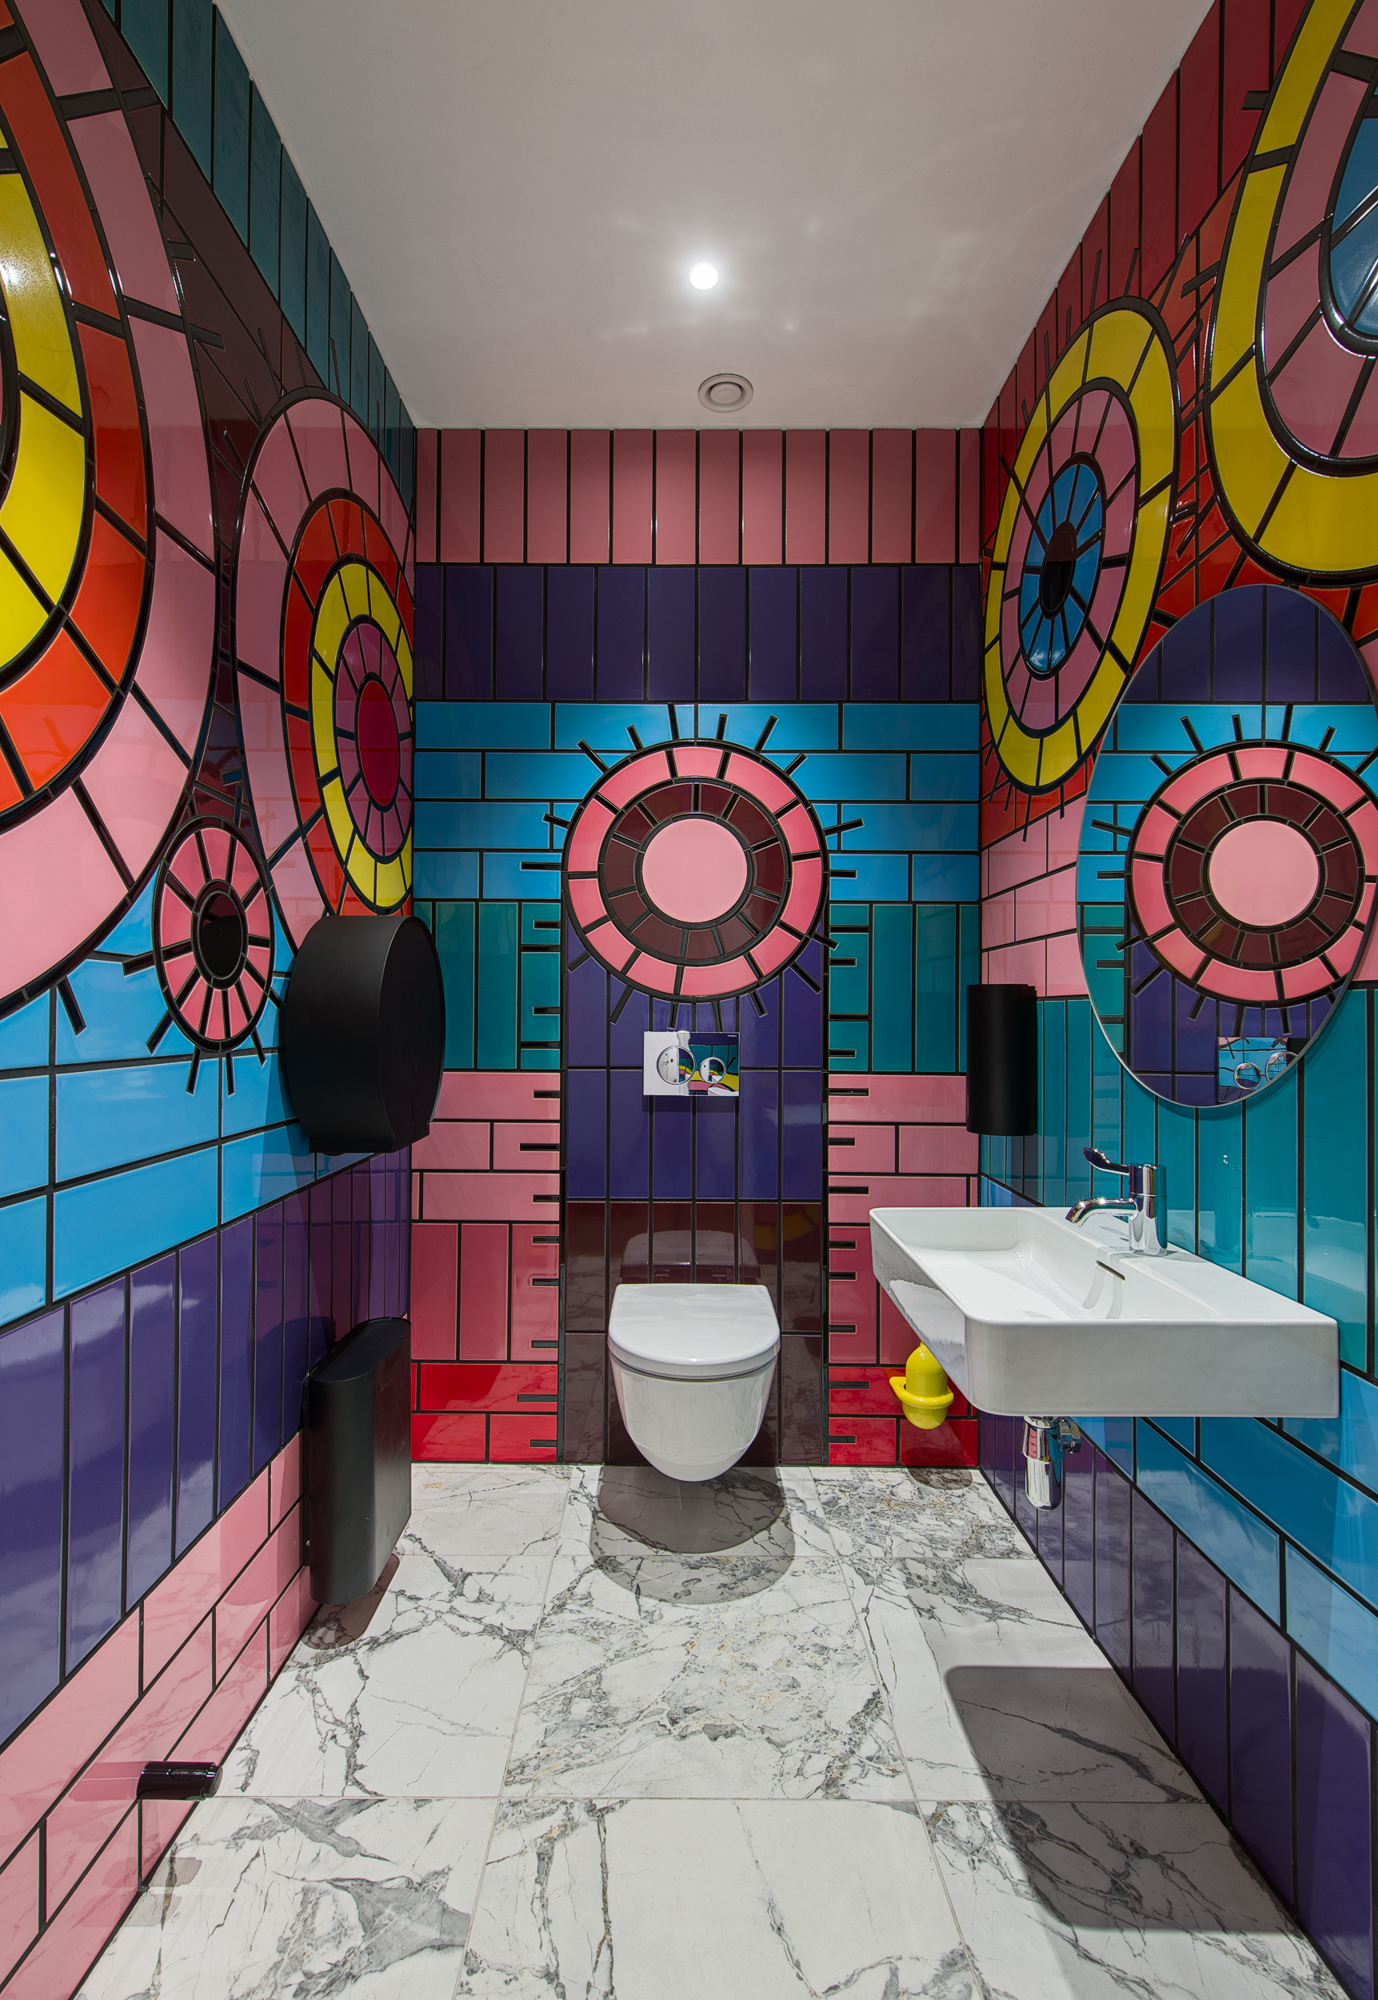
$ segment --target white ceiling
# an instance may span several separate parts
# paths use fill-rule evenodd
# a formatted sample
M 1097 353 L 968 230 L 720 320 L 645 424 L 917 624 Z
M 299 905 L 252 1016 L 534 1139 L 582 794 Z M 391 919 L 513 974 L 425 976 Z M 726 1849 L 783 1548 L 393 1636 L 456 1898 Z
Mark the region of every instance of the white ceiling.
M 1203 0 L 387 0 L 221 0 L 222 8 L 305 182 L 413 417 L 419 424 L 467 426 L 940 426 L 981 422 L 1103 192 L 1206 11 Z M 699 381 L 727 369 L 749 376 L 756 394 L 743 418 L 713 418 L 696 401 Z M 716 291 L 693 292 L 686 271 L 700 257 L 722 267 Z

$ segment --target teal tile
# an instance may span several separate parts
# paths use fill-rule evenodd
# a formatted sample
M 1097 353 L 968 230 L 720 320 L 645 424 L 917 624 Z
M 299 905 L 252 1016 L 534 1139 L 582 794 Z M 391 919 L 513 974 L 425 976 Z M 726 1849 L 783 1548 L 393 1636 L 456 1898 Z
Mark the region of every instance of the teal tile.
M 1198 1438 L 1197 1433 L 1197 1420 L 1193 1417 L 1154 1417 L 1153 1423 L 1192 1455 L 1196 1455 Z
M 958 1034 L 957 1068 L 964 1073 L 966 1066 L 966 993 L 969 986 L 980 983 L 980 911 L 978 902 L 960 904 L 958 913 L 959 959 L 956 998 Z
M 1370 1041 L 1371 1002 L 1366 991 L 1348 993 L 1300 1064 L 1303 1108 L 1305 1212 L 1303 1242 L 1305 1303 L 1333 1317 L 1339 1325 L 1341 1357 L 1360 1370 L 1367 1367 L 1370 1277 L 1367 1206 L 1368 1171 L 1365 1121 L 1354 1116 L 1354 1106 L 1371 1098 L 1373 1071 Z
M 911 1074 L 915 1067 L 915 960 L 913 908 L 906 905 L 882 903 L 874 909 L 872 917 L 873 966 L 873 992 L 871 1010 L 871 1046 L 873 1067 L 880 1072 Z
M 1245 1219 L 1245 1276 L 1293 1299 L 1298 1296 L 1297 1149 L 1298 1086 L 1296 1069 L 1244 1104 L 1246 1214 Z
M 1286 1435 L 1259 1421 L 1203 1418 L 1200 1424 L 1200 1458 L 1289 1537 L 1371 1603 L 1378 1602 L 1378 1498 L 1346 1483 L 1327 1465 L 1302 1452 Z
M 0 1071 L 44 1066 L 48 1059 L 51 1000 L 47 994 L 0 1020 Z
M 306 344 L 309 357 L 324 383 L 331 380 L 329 348 L 330 283 L 331 257 L 328 240 L 313 206 L 308 205 L 307 224 L 307 251 Z
M 1286 1631 L 1305 1652 L 1371 1715 L 1378 1716 L 1378 1617 L 1326 1576 L 1295 1549 L 1288 1546 L 1285 1554 L 1287 1589 Z
M 869 1032 L 869 1023 L 864 1019 L 829 1022 L 829 1044 L 828 1067 L 830 1071 L 871 1073 Z
M 1284 1426 L 1286 1432 L 1369 1488 L 1378 1493 L 1378 1385 L 1344 1367 L 1340 1372 L 1341 1404 L 1339 1415 L 1332 1419 L 1289 1419 Z
M 309 205 L 299 176 L 288 154 L 284 150 L 281 165 L 281 236 L 279 290 L 282 309 L 299 341 L 305 344 L 307 333 L 306 303 L 307 297 L 307 221 Z
M 0 1080 L 0 1197 L 14 1195 L 48 1185 L 48 1139 L 49 1083 L 46 1075 Z
M 557 950 L 526 950 L 520 953 L 520 1009 L 519 1038 L 524 1050 L 527 1044 L 539 1043 L 554 1044 L 557 1050 L 560 1038 L 560 958 Z
M 295 1123 L 227 1142 L 221 1153 L 222 1193 L 222 1221 L 227 1222 L 284 1197 L 309 1184 L 315 1176 L 316 1158 L 301 1127 Z
M 559 1049 L 525 1048 L 521 1052 L 520 1067 L 524 1070 L 536 1069 L 552 1071 L 558 1071 L 561 1066 Z
M 911 870 L 911 893 L 914 902 L 975 902 L 979 895 L 979 859 L 975 852 L 967 854 L 913 854 Z
M 479 855 L 475 852 L 417 849 L 414 858 L 414 894 L 419 899 L 477 899 L 479 892 Z
M 830 867 L 830 880 L 839 894 L 865 899 L 868 903 L 883 902 L 908 903 L 910 895 L 910 874 L 908 857 L 901 855 L 881 854 L 871 855 L 848 852 L 835 855 L 836 864 Z
M 208 181 L 213 175 L 212 138 L 213 0 L 173 0 L 173 33 L 171 67 L 172 87 L 171 111 L 175 123 Z
M 415 838 L 418 848 L 505 848 L 550 849 L 550 829 L 541 803 L 518 803 L 418 800 L 415 815 Z
M 486 901 L 522 901 L 558 888 L 561 877 L 561 865 L 557 855 L 549 854 L 544 858 L 528 850 L 524 853 L 485 852 L 482 857 L 480 895 Z
M 906 759 L 900 754 L 810 754 L 793 775 L 793 780 L 811 801 L 834 801 L 846 796 L 861 801 L 903 801 L 906 797 Z M 964 792 L 961 797 L 975 796 Z
M 212 1230 L 217 1225 L 219 1148 L 214 1145 L 56 1192 L 54 1199 L 54 1297 L 61 1297 L 155 1257 L 171 1247 Z
M 909 757 L 909 797 L 914 800 L 971 800 L 980 797 L 980 758 L 970 753 L 917 753 Z
M 1194 1109 L 1162 1101 L 1158 1108 L 1158 1162 L 1163 1166 L 1167 1181 L 1170 1242 L 1195 1253 L 1197 1246 L 1196 1164 L 1197 1118 Z
M 1157 1134 L 1158 1101 L 1154 1094 L 1143 1086 L 1132 1073 L 1125 1071 L 1123 1078 L 1123 1126 L 1122 1130 L 1123 1160 L 1135 1163 L 1155 1163 L 1159 1161 Z
M 558 901 L 526 903 L 522 905 L 520 942 L 523 948 L 546 948 L 558 950 L 561 926 L 561 905 Z
M 428 750 L 417 752 L 415 759 L 415 795 L 417 799 L 468 800 L 483 797 L 483 759 L 480 751 Z M 493 792 L 490 783 L 489 796 L 531 798 L 534 792 L 528 789 L 518 793 Z
M 350 387 L 350 344 L 353 303 L 348 281 L 332 249 L 330 253 L 329 289 L 330 293 L 329 326 L 330 363 L 326 384 L 344 399 L 348 398 Z
M 162 101 L 167 104 L 169 96 L 169 8 L 166 0 L 122 0 L 120 15 L 121 32 Z
M 418 750 L 471 749 L 515 750 L 519 749 L 550 750 L 552 707 L 544 702 L 455 702 L 418 702 L 416 709 L 416 740 Z M 596 767 L 587 763 L 588 774 L 592 775 Z
M 597 770 L 582 752 L 532 752 L 518 753 L 489 751 L 484 760 L 484 795 L 491 799 L 551 800 L 580 798 L 598 775 Z
M 1198 1116 L 1198 1253 L 1223 1266 L 1240 1272 L 1242 1264 L 1242 1210 L 1243 1134 L 1240 1104 L 1201 1111 Z
M 979 743 L 979 706 L 974 703 L 846 704 L 843 709 L 843 748 L 918 751 L 976 750 Z
M 1079 1419 L 1079 1428 L 1132 1479 L 1134 1475 L 1134 1419 L 1130 1418 Z
M 0 1324 L 7 1323 L 41 1306 L 46 1299 L 47 1200 L 43 1198 L 0 1206 Z
M 1040 1139 L 1041 1199 L 1044 1204 L 1065 1209 L 1069 1201 L 1067 1190 L 1069 1166 L 1066 1154 L 1067 1123 L 1066 1110 L 1067 1067 L 1067 1001 L 1059 999 L 1046 1002 L 1040 1010 L 1042 1069 L 1040 1108 Z
M 1065 1191 L 1068 1204 L 1091 1193 L 1092 1171 L 1084 1156 L 1084 1148 L 1092 1143 L 1092 1021 L 1090 1005 L 1086 1000 L 1077 997 L 1067 1000 L 1067 1044 L 1066 1095 L 1067 1109 L 1066 1178 Z
M 215 19 L 214 118 L 214 191 L 242 240 L 249 240 L 249 148 L 251 87 L 248 71 L 222 16 L 217 12 Z
M 828 1004 L 830 1015 L 844 1015 L 868 1018 L 870 1013 L 870 982 L 871 948 L 869 933 L 865 931 L 842 930 L 834 924 L 832 932 L 835 944 L 829 958 Z
M 282 149 L 279 133 L 256 86 L 252 90 L 251 123 L 250 254 L 276 295 L 279 282 L 280 210 Z
M 1123 1066 L 1106 1039 L 1104 1032 L 1097 1021 L 1092 1028 L 1092 1106 L 1093 1144 L 1113 1160 L 1122 1160 L 1122 1092 Z M 1123 1191 L 1122 1178 L 1096 1170 L 1093 1175 L 1092 1191 L 1097 1194 L 1115 1194 Z
M 444 1064 L 446 1069 L 469 1069 L 474 1068 L 476 903 L 468 901 L 436 903 L 433 932 L 444 985 L 446 1024 Z
M 1137 1483 L 1146 1496 L 1270 1617 L 1277 1620 L 1279 1610 L 1279 1538 L 1220 1485 L 1149 1424 L 1139 1419 L 1136 1425 Z
M 484 902 L 478 907 L 478 946 L 477 1013 L 475 1067 L 481 1071 L 511 1070 L 517 1068 L 518 964 L 518 906 L 514 903 Z
M 56 1180 L 71 1180 L 215 1140 L 219 1129 L 218 1065 L 204 1062 L 198 1070 L 194 1093 L 188 1093 L 189 1065 L 179 1060 L 58 1073 L 56 1109 Z
M 954 849 L 974 853 L 978 845 L 978 810 L 977 805 L 946 802 L 892 803 L 866 803 L 848 799 L 842 807 L 844 818 L 863 817 L 863 826 L 845 836 L 847 850 L 889 850 L 950 855 Z

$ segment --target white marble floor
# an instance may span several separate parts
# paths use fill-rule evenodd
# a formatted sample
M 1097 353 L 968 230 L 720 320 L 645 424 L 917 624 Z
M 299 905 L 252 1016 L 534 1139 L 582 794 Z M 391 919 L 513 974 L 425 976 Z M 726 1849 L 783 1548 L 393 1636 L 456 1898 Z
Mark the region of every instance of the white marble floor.
M 706 1488 L 679 1488 L 651 1473 L 603 1468 L 416 1466 L 413 1522 L 376 1600 L 319 1616 L 229 1759 L 220 1795 L 200 1806 L 81 1990 L 88 2000 L 740 2000 L 1033 2000 L 1342 1999 L 1341 1992 L 1076 1620 L 978 1475 L 880 1470 L 738 1471 Z

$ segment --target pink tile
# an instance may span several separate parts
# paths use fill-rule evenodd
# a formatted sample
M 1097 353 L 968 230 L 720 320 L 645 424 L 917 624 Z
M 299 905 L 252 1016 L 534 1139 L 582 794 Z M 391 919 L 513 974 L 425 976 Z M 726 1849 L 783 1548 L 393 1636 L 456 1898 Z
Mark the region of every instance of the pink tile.
M 901 1177 L 873 1177 L 864 1194 L 829 1194 L 830 1226 L 867 1224 L 872 1208 L 903 1207 L 963 1207 L 969 1205 L 969 1185 L 964 1177 L 905 1176 Z
M 986 949 L 996 949 L 1015 942 L 1017 921 L 1015 891 L 1007 890 L 998 895 L 985 897 L 982 902 L 980 915 L 982 947 Z
M 439 434 L 435 429 L 419 429 L 416 434 L 417 524 L 417 559 L 428 564 L 437 560 L 437 493 Z
M 876 1359 L 876 1335 L 874 1325 L 853 1331 L 843 1331 L 831 1327 L 827 1336 L 827 1355 L 829 1364 L 869 1364 Z
M 1056 932 L 1076 927 L 1076 869 L 1061 869 L 1034 882 L 1023 885 L 1015 891 L 1016 941 L 1044 937 Z
M 177 296 L 157 219 L 146 193 L 142 169 L 121 111 L 72 120 L 71 129 L 89 181 L 111 197 L 101 208 L 108 240 L 123 291 L 129 296 L 165 311 L 177 311 Z
M 867 1122 L 965 1122 L 965 1077 L 959 1074 L 878 1075 L 834 1073 L 829 1079 L 828 1120 L 847 1126 Z
M 919 430 L 915 435 L 916 464 L 915 469 L 916 512 L 915 529 L 915 561 L 921 564 L 951 564 L 957 557 L 957 432 L 944 430 Z
M 195 1801 L 149 1801 L 142 1803 L 140 1848 L 143 1874 L 145 1880 L 150 1875 L 175 1836 L 194 1809 Z
M 560 1109 L 558 1079 L 552 1072 L 514 1072 L 448 1071 L 443 1074 L 436 1115 L 440 1119 L 528 1120 L 546 1119 L 558 1122 Z
M 990 893 L 998 893 L 1043 876 L 1047 871 L 1047 821 L 1036 821 L 1027 830 L 1005 836 L 986 850 Z
M 43 6 L 25 10 L 25 24 L 56 95 L 109 88 L 109 77 L 93 33 L 78 0 L 46 0 Z
M 1081 996 L 1087 991 L 1079 943 L 1074 932 L 1049 938 L 1047 942 L 1047 993 L 1049 997 Z
M 427 1220 L 551 1222 L 552 1226 L 558 1226 L 559 1182 L 558 1174 L 501 1173 L 429 1173 L 425 1175 L 424 1213 Z
M 899 1131 L 899 1167 L 901 1173 L 929 1175 L 972 1174 L 979 1172 L 979 1137 L 958 1125 L 905 1125 Z
M 143 1680 L 147 1687 L 185 1641 L 268 1537 L 269 1477 L 266 1469 L 254 1483 L 206 1533 L 143 1601 Z
M 851 1126 L 838 1122 L 835 1111 L 830 1115 L 827 1131 L 827 1160 L 829 1173 L 834 1178 L 870 1173 L 893 1174 L 896 1169 L 895 1127 L 891 1124 L 874 1122 Z
M 303 1436 L 299 1432 L 270 1464 L 270 1528 L 276 1529 L 288 1512 L 300 1499 L 303 1479 Z
M 247 1641 L 300 1568 L 302 1560 L 302 1525 L 300 1509 L 294 1509 L 264 1546 L 230 1586 L 217 1605 L 215 1615 L 215 1670 L 217 1683 L 222 1681 Z
M 1045 822 L 1049 869 L 1076 866 L 1085 808 L 1085 799 L 1078 799 L 1068 804 L 1062 813 L 1050 815 Z
M 741 508 L 740 475 L 741 433 L 734 431 L 703 431 L 699 438 L 699 562 L 705 564 L 736 564 L 740 559 L 740 530 Z
M 882 1289 L 880 1297 L 879 1336 L 879 1361 L 888 1366 L 903 1368 L 910 1354 L 918 1343 L 918 1337 L 896 1308 L 887 1294 Z
M 49 1915 L 46 1929 L 5 1989 L 5 2000 L 64 2000 L 76 1990 L 139 1891 L 138 1813 L 131 1810 L 65 1905 Z
M 17 1960 L 33 1941 L 38 1929 L 39 1860 L 40 1838 L 37 1828 L 0 1872 L 0 1984 L 5 1979 Z
M 743 563 L 779 564 L 783 556 L 782 434 L 778 431 L 752 430 L 742 434 L 742 558 Z
M 517 429 L 487 429 L 484 434 L 483 483 L 483 561 L 490 563 L 521 563 L 524 559 L 525 507 L 525 433 Z
M 855 1251 L 836 1250 L 835 1254 L 840 1268 L 830 1276 L 828 1291 L 828 1318 L 830 1331 L 853 1331 L 874 1346 L 876 1327 L 876 1285 L 873 1274 L 867 1237 L 863 1232 L 857 1238 Z
M 414 1359 L 453 1360 L 457 1353 L 457 1308 L 458 1228 L 453 1224 L 413 1223 L 411 1230 L 411 1301 L 412 1353 Z
M 785 511 L 786 561 L 791 564 L 823 564 L 827 558 L 827 434 L 821 431 L 789 431 L 785 438 Z
M 413 1170 L 486 1171 L 490 1164 L 490 1124 L 486 1121 L 465 1121 L 441 1118 L 432 1122 L 428 1135 L 412 1146 Z
M 872 562 L 908 564 L 914 559 L 914 459 L 915 435 L 911 430 L 875 430 L 872 442 Z
M 179 1760 L 221 1762 L 241 1732 L 267 1688 L 267 1620 L 245 1648 L 227 1678 L 222 1681 L 174 1750 Z
M 828 510 L 828 561 L 832 563 L 863 564 L 869 562 L 870 434 L 863 430 L 835 430 L 829 433 Z
M 133 1614 L 122 1623 L 0 1754 L 0 1853 L 8 1853 L 35 1824 L 138 1700 L 138 1616 Z
M 697 435 L 691 430 L 661 430 L 655 434 L 654 545 L 656 564 L 693 564 L 697 556 Z
M 45 1886 L 49 1908 L 63 1901 L 120 1820 L 134 1806 L 138 1777 L 145 1763 L 164 1760 L 213 1691 L 210 1620 L 206 1620 L 148 1690 L 130 1715 L 47 1816 Z
M 980 470 L 981 432 L 974 430 L 964 430 L 960 433 L 958 498 L 959 530 L 958 562 L 974 565 L 980 558 Z
M 987 982 L 1032 984 L 1040 995 L 1046 993 L 1046 946 L 1041 942 L 1016 945 L 984 953 L 985 963 L 983 977 Z
M 504 1123 L 492 1126 L 492 1165 L 495 1170 L 513 1172 L 558 1171 L 560 1145 L 558 1128 L 548 1123 Z
M 653 484 L 654 433 L 649 430 L 618 430 L 613 433 L 612 523 L 612 559 L 615 564 L 649 564 L 653 554 Z
M 568 433 L 562 430 L 540 429 L 527 432 L 526 503 L 526 562 L 564 564 L 567 553 Z
M 513 1360 L 548 1358 L 553 1349 L 547 1344 L 558 1339 L 559 1263 L 559 1241 L 542 1241 L 556 1232 L 517 1225 L 512 1231 L 511 1323 L 510 1350 Z
M 410 1213 L 413 1221 L 418 1221 L 422 1214 L 423 1179 L 420 1173 L 414 1173 L 409 1176 L 410 1182 L 411 1200 Z
M 459 1357 L 464 1361 L 503 1360 L 507 1354 L 509 1279 L 509 1232 L 504 1224 L 466 1223 L 461 1231 L 459 1291 Z
M 310 1591 L 309 1570 L 303 1566 L 292 1580 L 272 1608 L 269 1620 L 269 1674 L 275 1678 L 310 1621 L 317 1607 Z
M 569 562 L 604 565 L 609 560 L 610 498 L 610 452 L 608 431 L 577 430 L 570 432 Z
M 482 435 L 477 429 L 447 430 L 441 433 L 438 511 L 439 559 L 442 563 L 476 563 L 480 560 L 481 538 L 481 463 Z

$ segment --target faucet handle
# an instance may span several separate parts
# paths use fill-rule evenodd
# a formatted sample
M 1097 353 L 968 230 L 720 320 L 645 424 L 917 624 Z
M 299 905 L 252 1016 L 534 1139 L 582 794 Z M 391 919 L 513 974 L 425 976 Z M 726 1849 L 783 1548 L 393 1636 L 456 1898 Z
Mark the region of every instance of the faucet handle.
M 1099 1169 L 1124 1176 L 1135 1170 L 1128 1165 L 1111 1161 L 1103 1151 L 1094 1147 L 1087 1146 L 1082 1149 L 1086 1160 Z

